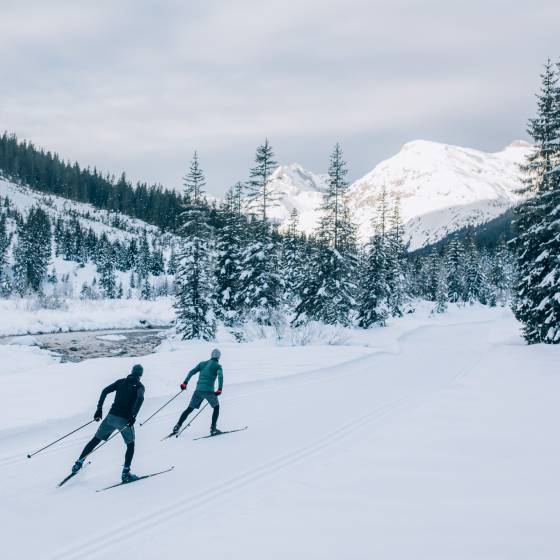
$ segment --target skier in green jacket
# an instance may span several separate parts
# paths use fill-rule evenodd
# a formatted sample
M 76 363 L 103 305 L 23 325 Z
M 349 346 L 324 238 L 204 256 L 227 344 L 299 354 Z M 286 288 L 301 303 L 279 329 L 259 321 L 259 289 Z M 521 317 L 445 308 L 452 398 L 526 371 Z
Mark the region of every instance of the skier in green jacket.
M 194 409 L 198 409 L 205 399 L 213 409 L 212 420 L 210 432 L 211 435 L 216 435 L 222 432 L 216 428 L 216 424 L 219 414 L 219 405 L 218 396 L 221 395 L 223 386 L 223 372 L 222 367 L 219 363 L 221 352 L 217 349 L 212 350 L 210 360 L 201 362 L 190 371 L 184 381 L 180 386 L 182 390 L 185 390 L 189 381 L 195 374 L 199 373 L 197 385 L 188 407 L 181 415 L 178 422 L 173 429 L 173 434 L 178 434 L 182 424 L 188 416 Z M 217 376 L 219 389 L 215 390 L 215 382 Z

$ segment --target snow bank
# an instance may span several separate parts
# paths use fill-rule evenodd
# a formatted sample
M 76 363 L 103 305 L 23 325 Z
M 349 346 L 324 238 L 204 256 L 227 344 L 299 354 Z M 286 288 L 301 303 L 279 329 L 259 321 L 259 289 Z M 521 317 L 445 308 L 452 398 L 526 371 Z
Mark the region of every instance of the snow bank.
M 103 329 L 116 328 L 133 328 L 147 325 L 160 326 L 169 325 L 175 319 L 171 298 L 159 298 L 155 301 L 133 300 L 64 300 L 62 309 L 39 309 L 32 301 L 25 299 L 0 300 L 0 336 Z

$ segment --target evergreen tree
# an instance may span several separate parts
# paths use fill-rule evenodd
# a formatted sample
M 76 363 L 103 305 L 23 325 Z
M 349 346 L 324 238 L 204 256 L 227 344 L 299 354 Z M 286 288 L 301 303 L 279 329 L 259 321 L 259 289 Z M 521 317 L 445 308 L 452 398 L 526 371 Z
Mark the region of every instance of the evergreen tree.
M 146 230 L 144 230 L 139 245 L 138 252 L 136 256 L 135 269 L 140 279 L 144 279 L 150 274 L 151 264 L 151 259 L 150 248 L 147 236 Z
M 284 298 L 286 302 L 293 303 L 297 295 L 297 290 L 304 278 L 304 253 L 303 249 L 304 241 L 299 231 L 299 215 L 295 207 L 291 213 L 286 232 L 282 241 L 282 273 L 284 280 Z
M 143 282 L 140 295 L 141 299 L 146 300 L 151 300 L 153 291 L 148 277 L 146 277 Z
M 502 236 L 499 241 L 492 259 L 491 259 L 489 271 L 489 279 L 493 293 L 492 299 L 499 305 L 504 305 L 510 300 L 511 294 L 511 290 L 513 279 L 513 265 L 510 252 L 503 236 Z
M 464 276 L 465 254 L 463 244 L 457 238 L 453 238 L 447 246 L 444 254 L 444 258 L 446 270 L 446 276 L 448 280 L 448 289 L 449 301 L 454 302 L 458 302 L 463 301 L 463 297 L 465 292 L 464 281 Z
M 515 241 L 519 271 L 513 308 L 514 314 L 523 325 L 523 335 L 528 343 L 560 343 L 560 236 L 558 225 L 560 210 L 560 92 L 558 71 L 549 60 L 542 75 L 542 87 L 537 99 L 537 116 L 529 122 L 528 132 L 534 140 L 535 149 L 529 158 L 525 169 L 527 178 L 524 190 L 525 199 L 516 212 L 517 237 Z
M 216 240 L 216 280 L 215 287 L 216 315 L 228 326 L 233 326 L 240 321 L 239 313 L 241 309 L 239 290 L 240 286 L 240 276 L 242 268 L 242 248 L 241 243 L 244 220 L 241 214 L 239 202 L 239 190 L 230 189 L 220 210 L 222 217 L 222 227 L 217 231 Z
M 442 313 L 447 310 L 448 298 L 448 291 L 446 271 L 442 263 L 439 264 L 436 283 L 435 306 L 432 312 L 438 313 Z
M 106 298 L 113 299 L 117 297 L 117 282 L 115 274 L 115 270 L 113 252 L 111 244 L 108 241 L 103 244 L 97 267 L 99 276 L 99 285 L 103 293 Z
M 8 249 L 11 242 L 11 236 L 7 233 L 6 217 L 2 214 L 0 217 L 0 297 L 4 297 L 8 296 L 11 290 L 11 286 L 7 272 L 8 259 L 7 258 Z
M 210 233 L 207 208 L 204 197 L 205 178 L 199 164 L 197 153 L 195 151 L 188 174 L 184 177 L 185 197 L 188 203 L 181 217 L 182 225 L 180 231 L 182 237 L 175 280 L 175 308 L 177 316 L 176 329 L 183 339 L 198 339 L 211 340 L 215 338 L 216 324 L 214 317 L 212 295 L 213 289 L 212 266 L 209 241 Z
M 252 218 L 245 227 L 244 246 L 241 253 L 241 268 L 239 279 L 238 300 L 244 320 L 250 317 L 254 318 L 259 324 L 270 325 L 275 311 L 280 307 L 283 284 L 283 280 L 279 272 L 277 247 L 270 232 L 270 225 Z
M 471 228 L 466 238 L 464 270 L 464 291 L 462 299 L 471 304 L 478 301 L 484 304 L 487 303 L 486 279 L 484 276 L 479 253 L 474 235 Z
M 357 288 L 356 281 L 357 263 L 356 228 L 352 221 L 346 202 L 347 183 L 345 178 L 347 171 L 340 146 L 337 143 L 330 159 L 328 184 L 324 195 L 317 235 L 318 242 L 316 256 L 300 289 L 300 302 L 296 309 L 296 315 L 292 323 L 298 325 L 311 320 L 316 320 L 331 324 L 349 325 L 352 321 L 356 303 Z
M 400 199 L 397 195 L 394 202 L 390 225 L 390 229 L 386 237 L 387 275 L 388 294 L 387 303 L 391 316 L 402 316 L 405 300 L 407 296 L 406 291 L 405 265 L 406 257 L 406 250 L 402 239 L 403 229 L 400 214 Z
M 266 139 L 265 144 L 257 148 L 254 167 L 250 171 L 250 177 L 246 185 L 248 203 L 255 217 L 247 225 L 243 241 L 243 248 L 241 254 L 241 268 L 239 279 L 238 299 L 240 310 L 244 320 L 250 316 L 261 324 L 270 325 L 275 310 L 280 306 L 283 282 L 278 269 L 278 251 L 268 218 L 268 211 L 277 203 L 278 195 L 271 189 L 270 180 L 273 172 L 277 166 L 271 146 Z
M 23 295 L 29 289 L 40 293 L 42 283 L 46 276 L 51 255 L 52 242 L 51 237 L 50 221 L 46 213 L 40 207 L 35 207 L 30 210 L 27 220 L 20 227 L 18 233 L 18 241 L 14 253 L 14 268 L 15 286 L 18 292 Z
M 264 144 L 258 147 L 256 151 L 255 161 L 255 165 L 250 171 L 250 177 L 246 185 L 248 202 L 251 208 L 261 219 L 265 225 L 268 218 L 268 210 L 278 202 L 279 195 L 272 190 L 270 184 L 270 179 L 272 174 L 278 165 L 274 158 L 274 154 L 267 138 Z
M 170 256 L 167 265 L 167 274 L 171 275 L 175 275 L 177 267 L 175 249 L 172 245 Z
M 388 315 L 387 302 L 389 291 L 389 287 L 387 283 L 387 260 L 384 241 L 380 233 L 376 233 L 371 239 L 368 245 L 365 261 L 361 275 L 360 298 L 358 321 L 359 326 L 363 328 L 369 328 L 374 325 L 385 326 L 386 319 Z

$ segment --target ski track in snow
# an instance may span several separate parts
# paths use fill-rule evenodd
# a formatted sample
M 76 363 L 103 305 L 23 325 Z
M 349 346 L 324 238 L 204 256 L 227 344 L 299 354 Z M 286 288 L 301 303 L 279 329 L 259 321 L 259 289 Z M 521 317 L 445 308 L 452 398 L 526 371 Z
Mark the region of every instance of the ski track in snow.
M 216 505 L 223 499 L 225 494 L 233 494 L 250 484 L 328 448 L 359 429 L 381 421 L 403 408 L 410 408 L 415 393 L 407 394 L 406 390 L 401 397 L 371 410 L 344 424 L 338 428 L 318 438 L 267 461 L 254 468 L 249 469 L 219 484 L 207 487 L 193 495 L 161 508 L 154 509 L 114 527 L 109 531 L 104 531 L 96 534 L 92 537 L 52 556 L 52 560 L 59 559 L 86 558 L 112 548 L 116 542 L 120 544 L 129 539 L 134 539 L 138 533 L 153 532 L 161 525 L 178 516 L 182 518 L 194 516 L 202 509 Z M 450 382 L 438 387 L 437 391 L 445 389 L 451 383 L 455 383 L 467 374 L 483 357 L 479 357 L 452 377 Z M 316 379 L 305 383 L 324 383 L 325 379 Z M 430 395 L 415 404 L 415 407 L 424 404 Z M 256 393 L 248 393 L 237 398 L 253 397 Z M 351 362 L 367 362 L 367 358 L 360 358 Z M 415 333 L 406 333 L 402 338 L 411 338 Z M 360 372 L 353 372 L 342 376 L 360 375 Z M 339 380 L 340 376 L 334 375 L 331 379 Z M 437 331 L 439 327 L 433 327 L 429 330 Z
M 203 434 L 210 416 L 204 412 L 179 440 L 160 442 L 160 438 L 176 418 L 180 407 L 164 412 L 140 430 L 134 469 L 140 475 L 175 465 L 174 472 L 128 487 L 97 494 L 93 491 L 110 483 L 116 475 L 124 451 L 122 445 L 107 446 L 106 452 L 94 458 L 91 468 L 59 491 L 52 488 L 75 454 L 92 433 L 44 453 L 36 464 L 39 470 L 30 478 L 22 474 L 31 462 L 15 454 L 5 455 L 0 465 L 9 489 L 0 522 L 12 528 L 6 546 L 18 551 L 17 558 L 34 557 L 62 560 L 127 556 L 132 551 L 137 559 L 168 558 L 184 553 L 183 546 L 205 549 L 211 558 L 224 558 L 222 542 L 206 549 L 198 542 L 200 527 L 205 528 L 209 518 L 236 526 L 237 540 L 229 545 L 227 556 L 234 558 L 251 557 L 256 544 L 250 528 L 234 517 L 248 500 L 254 509 L 265 481 L 269 493 L 281 488 L 330 460 L 351 458 L 374 434 L 382 438 L 397 432 L 395 445 L 399 446 L 399 427 L 406 426 L 415 413 L 441 414 L 443 409 L 461 407 L 467 381 L 474 376 L 475 386 L 512 345 L 511 322 L 504 330 L 503 317 L 483 321 L 419 327 L 400 335 L 390 351 L 376 351 L 334 366 L 276 379 L 249 382 L 232 386 L 227 397 L 222 400 L 221 427 L 225 429 L 249 424 L 249 430 L 220 438 L 193 442 L 192 437 Z M 313 516 L 322 517 L 327 500 L 336 500 L 336 488 L 309 498 L 314 507 Z M 267 558 L 282 558 L 290 533 L 266 553 Z M 310 558 L 341 557 L 334 547 L 331 551 L 323 543 Z M 350 558 L 371 558 L 364 545 L 369 540 L 364 536 Z M 28 528 L 34 529 L 34 542 L 20 542 L 17 533 Z M 162 401 L 161 397 L 149 400 L 144 411 L 145 418 Z M 418 552 L 415 558 L 458 558 L 458 555 L 436 555 Z M 262 519 L 277 512 L 268 508 L 255 510 Z M 34 509 L 51 508 L 50 519 L 45 519 Z M 297 551 L 313 544 L 295 542 L 292 550 Z M 11 434 L 9 441 L 13 454 L 18 438 Z M 509 558 L 513 556 L 494 554 L 484 558 Z M 337 513 L 350 523 L 343 508 Z M 382 469 L 382 465 L 371 463 L 370 469 Z M 480 558 L 463 552 L 461 558 Z M 266 533 L 256 537 L 267 542 Z M 407 521 L 403 511 L 403 531 Z M 301 518 L 301 525 L 312 520 Z M 527 350 L 515 341 L 518 349 Z

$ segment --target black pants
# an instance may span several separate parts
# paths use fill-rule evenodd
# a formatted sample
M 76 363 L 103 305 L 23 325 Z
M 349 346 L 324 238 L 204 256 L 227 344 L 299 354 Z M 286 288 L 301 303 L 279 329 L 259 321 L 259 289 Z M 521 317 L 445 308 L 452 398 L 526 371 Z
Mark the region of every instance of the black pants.
M 212 415 L 212 423 L 211 425 L 212 429 L 216 428 L 216 425 L 219 414 L 219 405 L 215 407 L 214 407 Z M 188 416 L 194 409 L 193 408 L 189 406 L 181 415 L 178 422 L 178 425 L 181 426 Z
M 83 450 L 78 460 L 82 460 L 90 454 L 101 441 L 98 437 L 93 437 L 86 445 Z M 131 442 L 127 445 L 126 449 L 124 467 L 126 468 L 130 468 L 135 448 L 135 442 Z

